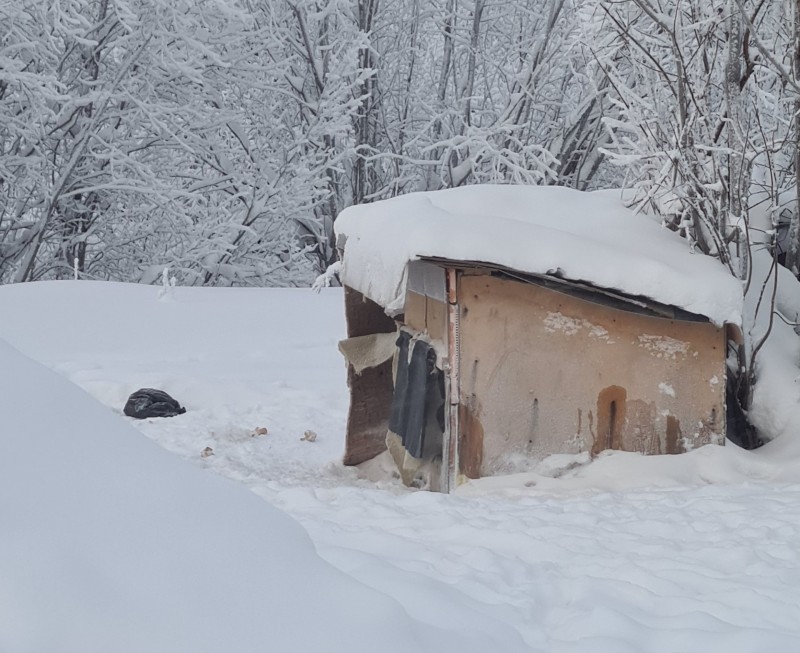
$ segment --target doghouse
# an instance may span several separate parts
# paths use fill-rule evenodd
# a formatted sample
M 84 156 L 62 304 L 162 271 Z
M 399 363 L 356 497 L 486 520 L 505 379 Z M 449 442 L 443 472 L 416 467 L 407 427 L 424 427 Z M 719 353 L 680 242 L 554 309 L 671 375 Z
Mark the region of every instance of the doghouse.
M 726 359 L 730 340 L 740 342 L 741 285 L 717 260 L 689 250 L 688 243 L 649 217 L 635 214 L 613 196 L 554 187 L 476 186 L 411 195 L 345 209 L 336 222 L 348 333 L 340 347 L 347 360 L 350 397 L 344 464 L 357 465 L 389 449 L 405 482 L 447 492 L 463 480 L 524 470 L 552 454 L 621 450 L 652 454 L 673 454 L 725 440 Z

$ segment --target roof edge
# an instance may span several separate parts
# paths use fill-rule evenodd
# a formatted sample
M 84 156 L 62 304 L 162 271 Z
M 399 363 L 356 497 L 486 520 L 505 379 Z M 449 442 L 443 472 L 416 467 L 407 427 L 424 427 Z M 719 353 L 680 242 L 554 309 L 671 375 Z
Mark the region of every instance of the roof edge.
M 692 312 L 677 306 L 663 303 L 645 296 L 628 294 L 622 291 L 601 287 L 589 282 L 570 279 L 563 276 L 560 268 L 545 274 L 539 274 L 523 272 L 506 266 L 478 261 L 458 261 L 437 257 L 420 257 L 421 260 L 461 269 L 480 268 L 493 271 L 517 281 L 538 285 L 588 301 L 605 305 L 615 309 L 659 318 L 693 322 L 714 323 L 709 316 Z M 738 327 L 735 323 L 725 322 L 725 326 L 730 324 Z

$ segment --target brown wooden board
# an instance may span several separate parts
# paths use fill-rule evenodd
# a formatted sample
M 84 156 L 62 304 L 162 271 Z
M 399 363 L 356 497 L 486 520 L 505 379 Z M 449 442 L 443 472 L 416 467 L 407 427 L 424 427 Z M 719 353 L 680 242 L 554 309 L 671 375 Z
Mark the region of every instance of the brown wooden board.
M 344 289 L 346 321 L 348 337 L 362 336 L 374 333 L 386 333 L 394 331 L 396 327 L 395 321 L 384 313 L 383 308 L 357 291 L 345 285 Z
M 426 297 L 426 329 L 429 335 L 432 339 L 440 341 L 444 343 L 447 339 L 447 304 L 430 297 Z
M 393 388 L 392 377 L 392 361 L 389 360 L 379 366 L 365 369 L 361 375 L 356 374 L 351 366 L 348 370 L 348 383 L 351 394 L 351 402 L 348 414 L 346 447 L 343 461 L 345 465 L 356 465 L 373 458 L 385 450 L 391 397 Z
M 379 366 L 365 369 L 360 375 L 356 374 L 352 366 L 348 365 L 348 382 L 351 398 L 348 414 L 344 456 L 343 461 L 345 465 L 357 465 L 376 456 L 384 451 L 393 386 L 392 373 L 392 361 L 388 360 Z M 395 331 L 396 325 L 393 319 L 388 317 L 380 306 L 353 289 L 345 286 L 345 307 L 348 336 L 354 337 L 377 333 L 390 333 Z
M 426 296 L 407 290 L 405 301 L 404 314 L 404 325 L 415 331 L 422 332 L 426 331 Z
M 427 333 L 430 338 L 442 342 L 446 342 L 447 326 L 447 304 L 430 297 L 424 296 L 409 290 L 406 294 L 404 320 L 406 326 L 421 333 Z

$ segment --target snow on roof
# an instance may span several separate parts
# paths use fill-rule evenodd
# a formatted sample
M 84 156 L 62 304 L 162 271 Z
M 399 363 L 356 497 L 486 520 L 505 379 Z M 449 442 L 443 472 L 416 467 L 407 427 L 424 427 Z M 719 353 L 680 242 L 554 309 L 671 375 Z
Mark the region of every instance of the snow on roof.
M 341 276 L 343 282 L 391 311 L 403 310 L 407 262 L 433 256 L 449 260 L 482 262 L 530 274 L 558 274 L 562 278 L 649 299 L 707 317 L 718 326 L 726 323 L 741 324 L 742 286 L 716 259 L 690 251 L 687 242 L 676 234 L 625 207 L 621 200 L 606 193 L 588 193 L 562 187 L 477 185 L 445 190 L 410 194 L 373 203 L 349 207 L 340 214 L 335 224 L 336 234 L 346 238 Z

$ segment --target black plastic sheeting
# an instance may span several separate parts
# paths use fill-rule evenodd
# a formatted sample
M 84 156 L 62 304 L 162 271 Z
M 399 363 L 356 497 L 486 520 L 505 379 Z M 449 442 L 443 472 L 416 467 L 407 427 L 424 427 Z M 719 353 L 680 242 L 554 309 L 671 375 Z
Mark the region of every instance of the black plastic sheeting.
M 421 340 L 412 341 L 410 333 L 401 332 L 397 341 L 398 351 L 398 360 L 395 387 L 390 414 L 389 429 L 401 437 L 403 445 L 410 455 L 416 458 L 431 457 L 441 452 L 441 448 L 444 424 L 444 385 L 443 372 L 436 367 L 436 353 L 432 346 Z
M 402 437 L 405 432 L 409 412 L 406 403 L 406 394 L 408 386 L 409 360 L 409 353 L 411 338 L 409 333 L 401 331 L 396 343 L 398 348 L 397 359 L 397 366 L 394 391 L 389 418 L 389 429 Z

